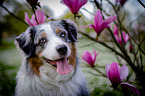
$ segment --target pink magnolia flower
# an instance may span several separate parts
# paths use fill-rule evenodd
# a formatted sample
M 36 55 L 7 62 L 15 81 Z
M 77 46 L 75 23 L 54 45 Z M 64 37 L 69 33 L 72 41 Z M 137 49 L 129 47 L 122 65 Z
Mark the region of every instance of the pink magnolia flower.
M 46 18 L 46 17 L 43 11 L 37 10 L 36 10 L 35 14 L 36 12 L 36 17 L 38 22 L 37 24 L 36 20 L 35 19 L 35 15 L 33 14 L 31 18 L 31 21 L 29 18 L 27 13 L 25 11 L 25 20 L 27 24 L 31 26 L 35 26 L 39 24 L 38 23 L 39 23 L 40 24 L 45 22 Z M 51 17 L 46 20 L 48 20 L 52 19 L 52 17 Z
M 114 31 L 114 35 L 119 44 L 122 45 L 124 40 L 125 45 L 130 38 L 130 36 L 124 32 L 122 32 L 123 38 L 123 42 L 122 39 L 121 34 L 119 34 L 117 26 L 115 24 Z
M 105 69 L 106 71 L 107 76 L 111 82 L 112 84 L 115 88 L 119 86 L 118 85 L 122 82 L 121 81 L 127 77 L 129 71 L 127 66 L 125 65 L 123 65 L 120 69 L 120 66 L 116 63 L 112 63 L 111 65 L 107 64 Z
M 98 35 L 102 32 L 105 28 L 110 27 L 109 24 L 114 21 L 117 17 L 115 14 L 115 16 L 111 16 L 109 17 L 105 20 L 104 21 L 100 10 L 98 10 L 95 15 L 94 20 L 94 24 L 95 25 L 91 24 L 84 26 L 80 26 L 83 28 L 89 27 L 95 30 Z
M 86 61 L 90 66 L 94 67 L 95 62 L 96 58 L 97 54 L 98 55 L 94 49 L 93 51 L 93 55 L 89 52 L 88 51 L 84 51 L 84 53 L 82 55 L 82 59 Z
M 80 8 L 87 3 L 87 0 L 62 0 L 62 4 L 63 2 L 70 10 L 73 14 L 77 14 Z
M 122 86 L 130 88 L 133 92 L 139 95 L 139 93 L 137 89 L 137 88 L 130 84 L 122 82 L 122 80 L 126 78 L 127 77 L 129 72 L 128 67 L 124 64 L 121 68 L 117 63 L 113 63 L 110 65 L 111 64 L 107 64 L 105 68 L 107 76 L 111 82 L 114 88 L 117 88 L 120 83 Z

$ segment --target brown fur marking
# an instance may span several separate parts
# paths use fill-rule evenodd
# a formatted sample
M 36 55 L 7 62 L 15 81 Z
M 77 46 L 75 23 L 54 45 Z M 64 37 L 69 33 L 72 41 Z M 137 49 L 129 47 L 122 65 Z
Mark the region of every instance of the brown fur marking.
M 37 57 L 31 57 L 29 58 L 29 62 L 32 67 L 33 70 L 35 74 L 39 76 L 40 73 L 39 68 L 42 64 L 43 66 L 43 63 L 40 59 L 40 58 L 36 56 Z
M 61 30 L 58 28 L 56 28 L 56 34 L 58 34 Z
M 43 37 L 47 37 L 47 33 L 43 33 L 42 35 Z
M 76 46 L 74 42 L 70 45 L 69 44 L 67 45 L 71 48 L 71 55 L 69 57 L 69 64 L 73 66 L 74 69 L 76 65 Z M 70 46 L 71 46 L 72 47 L 70 47 Z

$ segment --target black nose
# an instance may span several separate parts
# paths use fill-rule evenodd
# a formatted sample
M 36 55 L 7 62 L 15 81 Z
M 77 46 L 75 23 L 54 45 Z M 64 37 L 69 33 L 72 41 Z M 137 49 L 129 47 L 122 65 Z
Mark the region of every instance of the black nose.
M 62 44 L 64 45 L 60 45 L 56 47 L 57 52 L 61 55 L 65 55 L 67 53 L 67 49 L 66 45 Z

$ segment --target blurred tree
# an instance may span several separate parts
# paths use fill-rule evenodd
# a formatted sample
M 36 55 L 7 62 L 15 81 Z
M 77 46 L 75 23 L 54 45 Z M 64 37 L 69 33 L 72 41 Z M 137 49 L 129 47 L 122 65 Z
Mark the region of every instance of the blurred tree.
M 27 26 L 23 23 L 12 16 L 5 11 L 7 10 L 4 10 L 1 6 L 0 9 L 0 29 L 1 27 L 0 34 L 0 45 L 2 45 L 2 40 L 7 38 L 13 35 L 17 35 L 24 31 L 25 30 Z M 17 1 L 10 2 L 12 1 L 10 0 L 6 0 L 3 2 L 3 6 L 7 8 L 8 10 L 20 18 L 22 18 L 23 21 L 24 19 L 24 11 L 26 11 L 26 10 L 25 6 L 22 6 L 26 3 L 23 4 Z M 7 34 L 7 36 L 3 36 L 3 34 Z
M 1 62 L 0 63 L 0 78 L 1 76 L 0 81 L 0 96 L 10 96 L 14 95 L 15 86 L 16 84 L 15 77 L 16 75 L 13 70 L 17 69 L 16 68 L 15 66 L 8 65 Z

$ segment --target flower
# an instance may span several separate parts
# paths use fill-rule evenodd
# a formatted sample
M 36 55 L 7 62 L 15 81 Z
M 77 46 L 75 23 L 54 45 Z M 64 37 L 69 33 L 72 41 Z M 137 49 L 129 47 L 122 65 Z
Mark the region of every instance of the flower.
M 73 14 L 77 14 L 80 8 L 87 3 L 87 0 L 62 0 L 62 3 L 66 5 L 70 10 Z
M 82 59 L 86 61 L 90 66 L 94 67 L 95 62 L 96 58 L 96 57 L 98 54 L 97 55 L 95 50 L 93 50 L 93 55 L 89 52 L 88 51 L 84 51 L 84 53 L 82 55 Z
M 118 33 L 118 30 L 116 25 L 115 24 L 114 31 L 114 35 L 117 41 L 120 45 L 123 45 L 121 34 Z M 122 32 L 124 44 L 126 44 L 130 37 L 129 35 L 124 32 Z
M 105 69 L 106 71 L 107 76 L 111 82 L 113 86 L 113 87 L 117 88 L 119 84 L 120 84 L 123 79 L 127 77 L 129 71 L 128 70 L 127 66 L 125 65 L 123 65 L 120 69 L 120 66 L 116 63 L 112 63 L 111 65 L 107 64 Z
M 111 82 L 113 86 L 113 88 L 117 88 L 119 85 L 120 84 L 125 87 L 128 88 L 129 88 L 135 93 L 139 95 L 139 93 L 136 87 L 130 84 L 123 82 L 121 81 L 124 79 L 128 76 L 129 71 L 127 66 L 125 64 L 121 67 L 117 64 L 119 63 L 113 63 L 110 65 L 111 64 L 107 64 L 105 68 L 107 76 Z
M 100 10 L 98 10 L 95 15 L 94 20 L 94 24 L 95 25 L 91 24 L 84 26 L 81 27 L 83 28 L 89 27 L 95 30 L 98 35 L 102 32 L 105 28 L 110 27 L 109 24 L 114 21 L 117 17 L 116 15 L 114 16 L 110 16 L 105 20 L 104 21 Z
M 45 22 L 46 16 L 45 16 L 43 11 L 37 10 L 36 10 L 35 14 L 36 12 L 36 17 L 38 22 L 37 24 L 36 20 L 35 19 L 35 15 L 33 14 L 31 18 L 31 21 L 29 18 L 27 13 L 25 11 L 25 20 L 27 24 L 31 26 L 35 26 L 39 24 L 38 23 L 39 23 L 40 24 Z M 52 17 L 51 17 L 46 20 L 48 20 L 52 19 Z
M 119 2 L 122 7 L 126 2 L 128 0 L 118 0 L 115 2 Z

